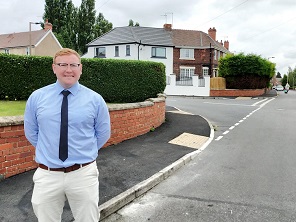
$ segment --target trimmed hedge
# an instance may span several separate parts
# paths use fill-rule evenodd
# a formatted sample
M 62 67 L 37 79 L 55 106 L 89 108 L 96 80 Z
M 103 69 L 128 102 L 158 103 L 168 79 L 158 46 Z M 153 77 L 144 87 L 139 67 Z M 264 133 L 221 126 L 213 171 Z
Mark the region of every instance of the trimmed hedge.
M 79 81 L 82 84 L 92 89 L 102 95 L 107 102 L 112 103 L 127 103 L 143 101 L 149 98 L 157 97 L 157 94 L 162 93 L 166 87 L 165 72 L 165 67 L 163 63 L 143 61 L 104 59 L 82 59 L 83 72 Z M 0 54 L 0 74 L 1 78 L 0 91 L 0 100 L 8 99 L 11 100 L 27 100 L 30 94 L 35 90 L 44 86 L 56 82 L 56 77 L 52 70 L 52 57 L 24 56 Z
M 251 54 L 245 55 L 241 53 L 236 55 L 229 54 L 219 60 L 219 76 L 226 78 L 226 87 L 229 89 L 257 89 L 269 87 L 269 83 L 270 79 L 274 76 L 275 72 L 275 64 L 265 59 L 264 59 L 257 55 Z

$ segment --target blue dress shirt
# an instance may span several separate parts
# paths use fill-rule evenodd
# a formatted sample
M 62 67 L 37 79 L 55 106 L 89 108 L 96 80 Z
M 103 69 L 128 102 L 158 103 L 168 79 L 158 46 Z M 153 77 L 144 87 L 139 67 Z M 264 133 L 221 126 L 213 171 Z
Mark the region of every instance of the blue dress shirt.
M 24 124 L 25 136 L 36 149 L 35 154 L 35 161 L 51 168 L 67 167 L 76 164 L 81 164 L 90 162 L 96 159 L 98 155 L 98 151 L 108 140 L 111 134 L 110 119 L 108 108 L 102 96 L 90 89 L 78 83 L 68 89 L 71 93 L 68 97 L 68 157 L 64 162 L 59 159 L 59 148 L 61 113 L 61 105 L 63 97 L 61 93 L 64 89 L 57 80 L 56 83 L 46 86 L 35 91 L 31 94 L 27 102 L 24 117 Z

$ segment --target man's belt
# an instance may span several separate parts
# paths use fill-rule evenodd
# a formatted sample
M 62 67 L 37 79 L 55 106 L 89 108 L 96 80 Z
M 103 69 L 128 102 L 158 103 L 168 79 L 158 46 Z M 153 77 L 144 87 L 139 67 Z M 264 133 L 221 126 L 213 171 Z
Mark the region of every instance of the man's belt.
M 39 166 L 42 170 L 43 169 L 51 171 L 58 171 L 66 173 L 71 172 L 77 170 L 94 162 L 95 161 L 92 161 L 87 163 L 81 164 L 75 164 L 71 166 L 63 168 L 50 168 L 45 165 L 41 164 L 39 164 Z

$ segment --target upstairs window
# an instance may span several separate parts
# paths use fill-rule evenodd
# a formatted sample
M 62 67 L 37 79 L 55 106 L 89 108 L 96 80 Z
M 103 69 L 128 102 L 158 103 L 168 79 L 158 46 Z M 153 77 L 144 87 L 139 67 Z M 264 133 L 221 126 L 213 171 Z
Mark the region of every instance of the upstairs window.
M 202 71 L 203 76 L 208 76 L 209 74 L 209 68 L 208 67 L 204 67 L 203 66 Z
M 126 56 L 130 56 L 130 45 L 126 45 Z
M 95 49 L 95 57 L 98 58 L 106 58 L 106 48 L 104 47 L 98 47 L 96 48 Z
M 187 49 L 183 48 L 185 49 L 180 49 L 180 59 L 194 59 L 194 49 Z
M 152 47 L 152 57 L 157 58 L 166 58 L 166 48 L 160 47 Z
M 115 46 L 115 57 L 119 57 L 119 46 Z
M 217 50 L 214 50 L 214 60 L 217 60 Z

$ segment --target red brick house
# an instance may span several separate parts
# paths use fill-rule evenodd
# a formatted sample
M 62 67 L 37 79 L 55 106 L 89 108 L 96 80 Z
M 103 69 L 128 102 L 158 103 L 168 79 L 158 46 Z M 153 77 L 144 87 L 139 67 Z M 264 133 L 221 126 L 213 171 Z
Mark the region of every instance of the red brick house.
M 205 75 L 209 75 L 212 77 L 218 76 L 218 62 L 219 58 L 224 56 L 225 54 L 229 53 L 229 42 L 224 40 L 224 44 L 216 40 L 216 28 L 210 28 L 207 34 L 201 31 L 191 30 L 172 29 L 171 24 L 165 24 L 163 28 L 170 32 L 171 32 L 172 41 L 174 46 L 173 57 L 173 73 L 175 73 L 177 77 L 177 80 L 184 78 L 191 78 L 192 75 L 197 75 L 201 78 Z

